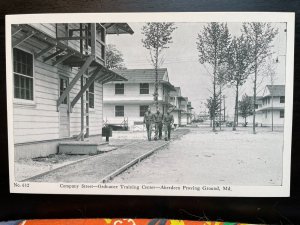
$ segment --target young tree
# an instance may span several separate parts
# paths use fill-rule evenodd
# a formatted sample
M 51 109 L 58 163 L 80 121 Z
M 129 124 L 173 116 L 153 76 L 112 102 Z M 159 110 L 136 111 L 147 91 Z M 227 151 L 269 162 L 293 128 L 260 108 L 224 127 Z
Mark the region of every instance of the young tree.
M 274 63 L 275 60 L 270 56 L 267 59 L 266 69 L 265 73 L 268 78 L 271 85 L 271 87 L 272 89 L 274 85 L 277 78 L 276 79 L 276 75 Z M 271 128 L 272 132 L 274 130 L 273 119 L 274 110 L 273 109 L 273 91 L 271 91 Z
M 226 23 L 219 23 L 213 22 L 203 27 L 202 32 L 198 34 L 198 38 L 197 47 L 199 54 L 199 62 L 204 65 L 207 64 L 211 65 L 213 71 L 212 74 L 213 98 L 214 102 L 218 101 L 217 100 L 217 92 L 216 87 L 217 89 L 218 75 L 219 75 L 218 70 L 222 64 L 226 63 L 230 42 L 230 36 L 228 28 Z M 215 117 L 216 119 L 215 111 L 213 111 L 212 119 L 213 123 L 213 131 L 215 131 Z
M 144 39 L 142 39 L 142 42 L 145 48 L 149 50 L 151 62 L 155 70 L 155 79 L 154 100 L 156 108 L 157 110 L 158 108 L 158 69 L 163 62 L 163 59 L 162 54 L 163 50 L 169 47 L 168 44 L 172 43 L 172 34 L 173 32 L 176 28 L 174 24 L 175 23 L 169 23 L 163 22 L 165 23 L 145 23 L 147 24 L 142 27 L 142 34 L 144 35 Z
M 249 50 L 249 54 L 252 65 L 252 72 L 254 76 L 253 81 L 253 105 L 254 107 L 256 102 L 257 88 L 257 81 L 259 68 L 263 66 L 266 58 L 267 57 L 272 54 L 271 49 L 272 45 L 271 44 L 275 36 L 277 35 L 278 31 L 272 27 L 270 23 L 251 22 L 253 23 L 244 23 L 242 30 L 243 35 L 247 38 L 250 46 Z M 256 134 L 255 109 L 253 112 L 253 133 Z
M 239 108 L 240 114 L 245 120 L 244 124 L 246 124 L 243 126 L 247 126 L 247 117 L 253 114 L 254 110 L 254 108 L 253 106 L 251 97 L 249 97 L 249 96 L 245 94 L 245 96 L 244 94 L 241 101 L 239 101 Z
M 217 113 L 220 107 L 220 103 L 217 98 L 209 97 L 211 98 L 208 98 L 206 103 L 205 104 L 208 110 L 209 116 L 212 123 L 213 119 Z
M 234 117 L 233 128 L 234 132 L 236 130 L 238 115 L 238 107 L 239 91 L 239 87 L 240 87 L 244 84 L 247 79 L 249 75 L 250 64 L 251 62 L 249 58 L 249 42 L 246 40 L 242 34 L 240 37 L 234 37 L 232 41 L 230 46 L 229 63 L 229 71 L 227 74 L 226 78 L 235 88 L 235 100 Z
M 117 49 L 116 50 L 116 46 L 111 44 L 108 44 L 106 48 L 106 53 L 105 57 L 106 65 L 108 69 L 117 69 L 119 70 L 126 69 L 125 65 L 124 64 L 123 54 Z
M 223 64 L 219 66 L 217 74 L 217 85 L 219 88 L 217 95 L 218 95 L 219 106 L 218 110 L 219 110 L 219 128 L 221 131 L 222 127 L 222 99 L 224 96 L 222 95 L 224 88 L 227 83 L 226 77 L 228 76 L 228 63 L 223 63 Z M 225 117 L 224 118 L 225 120 Z

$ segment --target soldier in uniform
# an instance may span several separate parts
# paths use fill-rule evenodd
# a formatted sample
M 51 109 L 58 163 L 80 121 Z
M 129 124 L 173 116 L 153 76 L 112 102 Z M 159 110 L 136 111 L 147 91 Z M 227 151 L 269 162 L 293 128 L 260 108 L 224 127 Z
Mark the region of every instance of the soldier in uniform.
M 151 111 L 150 107 L 149 107 L 147 112 L 145 112 L 144 117 L 144 121 L 143 121 L 146 125 L 147 133 L 148 141 L 151 141 L 152 125 L 154 119 L 153 118 L 153 113 L 152 115 Z
M 164 115 L 163 120 L 164 127 L 165 133 L 165 141 L 166 141 L 170 140 L 171 134 L 171 129 L 173 122 L 174 124 L 174 118 L 172 114 L 171 116 L 171 110 L 168 110 L 166 115 Z
M 163 117 L 162 112 L 161 114 L 158 108 L 157 111 L 154 115 L 155 129 L 155 135 L 154 139 L 157 140 L 159 138 L 161 141 L 162 137 L 162 133 L 163 121 Z

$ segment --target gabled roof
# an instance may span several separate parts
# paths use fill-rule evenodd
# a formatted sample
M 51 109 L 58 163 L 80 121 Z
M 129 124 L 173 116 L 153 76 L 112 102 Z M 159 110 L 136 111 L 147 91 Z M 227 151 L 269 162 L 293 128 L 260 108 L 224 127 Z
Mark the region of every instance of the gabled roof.
M 264 96 L 285 96 L 285 85 L 266 85 L 266 88 L 264 92 Z M 265 91 L 268 90 L 268 92 Z
M 155 83 L 155 70 L 153 69 L 127 69 L 125 70 L 114 70 L 116 73 L 124 77 L 128 80 L 126 83 Z M 158 81 L 161 82 L 169 82 L 168 73 L 166 68 L 160 68 L 162 69 L 158 69 Z

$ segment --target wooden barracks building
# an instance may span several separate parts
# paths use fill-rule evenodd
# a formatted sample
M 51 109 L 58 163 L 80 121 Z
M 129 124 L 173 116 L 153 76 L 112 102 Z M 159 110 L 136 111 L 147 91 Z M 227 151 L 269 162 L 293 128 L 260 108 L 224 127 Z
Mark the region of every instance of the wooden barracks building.
M 132 30 L 127 23 L 77 23 L 69 24 L 59 23 L 57 24 L 20 24 L 12 25 L 12 40 L 13 84 L 14 97 L 13 102 L 13 114 L 15 154 L 15 159 L 22 158 L 30 158 L 57 153 L 59 143 L 63 141 L 90 139 L 88 140 L 100 140 L 103 124 L 102 108 L 103 102 L 103 84 L 112 81 L 123 81 L 127 79 L 105 67 L 105 42 L 107 34 L 133 34 Z

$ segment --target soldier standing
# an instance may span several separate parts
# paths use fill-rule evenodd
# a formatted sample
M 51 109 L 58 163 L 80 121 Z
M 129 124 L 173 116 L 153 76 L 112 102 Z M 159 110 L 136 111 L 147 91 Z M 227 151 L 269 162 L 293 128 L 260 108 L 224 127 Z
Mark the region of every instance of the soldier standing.
M 157 140 L 159 138 L 160 141 L 162 138 L 162 133 L 163 121 L 163 117 L 162 112 L 161 114 L 158 108 L 157 111 L 154 115 L 155 129 L 155 138 L 153 139 Z
M 171 129 L 173 122 L 174 124 L 174 119 L 173 115 L 169 114 L 171 113 L 171 110 L 168 110 L 166 115 L 164 115 L 163 120 L 165 132 L 165 141 L 166 141 L 170 140 L 171 134 Z
M 151 112 L 150 106 L 147 111 L 146 113 L 145 111 L 144 117 L 144 121 L 143 121 L 146 125 L 147 133 L 148 141 L 151 141 L 152 126 L 153 120 L 153 114 Z

